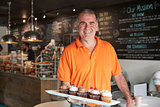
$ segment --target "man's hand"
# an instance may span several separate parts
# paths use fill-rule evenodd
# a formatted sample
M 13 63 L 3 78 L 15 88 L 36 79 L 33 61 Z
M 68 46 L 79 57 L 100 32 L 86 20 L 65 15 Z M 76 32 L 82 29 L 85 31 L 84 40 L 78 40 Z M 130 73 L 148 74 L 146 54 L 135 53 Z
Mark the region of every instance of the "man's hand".
M 126 107 L 134 107 L 133 101 L 132 100 L 128 100 L 127 102 L 126 100 Z
M 65 86 L 69 87 L 70 85 L 70 83 L 68 82 L 61 81 L 61 86 Z
M 70 97 L 68 97 L 67 100 L 69 103 L 77 105 L 86 104 L 86 102 L 84 101 L 77 100 L 73 99 Z

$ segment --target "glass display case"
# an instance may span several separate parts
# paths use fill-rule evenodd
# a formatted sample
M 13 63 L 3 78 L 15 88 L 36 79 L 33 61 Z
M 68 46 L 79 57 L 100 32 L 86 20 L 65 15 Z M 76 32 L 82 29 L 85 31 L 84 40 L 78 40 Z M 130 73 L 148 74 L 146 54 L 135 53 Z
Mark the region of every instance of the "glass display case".
M 41 53 L 36 59 L 34 64 L 35 68 L 35 72 L 38 77 L 44 77 L 42 78 L 47 77 L 56 77 L 58 67 L 60 56 L 61 55 L 60 51 L 54 50 L 55 51 L 51 50 L 43 50 Z
M 49 54 L 45 54 L 41 53 L 36 59 L 35 64 L 35 72 L 38 77 L 49 77 L 53 75 L 54 75 L 53 66 L 53 62 L 51 56 Z

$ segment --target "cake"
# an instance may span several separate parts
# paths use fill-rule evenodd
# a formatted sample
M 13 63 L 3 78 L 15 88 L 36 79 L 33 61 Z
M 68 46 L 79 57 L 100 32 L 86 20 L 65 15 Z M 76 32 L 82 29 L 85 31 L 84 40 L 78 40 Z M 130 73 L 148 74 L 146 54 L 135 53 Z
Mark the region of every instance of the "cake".
M 60 86 L 59 92 L 62 93 L 68 94 L 69 91 L 69 87 L 67 86 L 64 85 Z
M 110 103 L 112 100 L 112 96 L 111 92 L 110 92 L 107 90 L 102 90 L 101 93 L 101 100 L 105 102 Z
M 82 86 L 81 85 L 78 89 L 77 96 L 88 98 L 87 97 L 86 89 Z
M 93 89 L 92 89 L 90 93 L 89 91 L 89 98 L 97 100 L 100 100 L 100 93 L 97 89 L 97 88 Z
M 69 94 L 74 95 L 76 95 L 78 91 L 78 89 L 75 85 L 71 85 L 69 88 Z

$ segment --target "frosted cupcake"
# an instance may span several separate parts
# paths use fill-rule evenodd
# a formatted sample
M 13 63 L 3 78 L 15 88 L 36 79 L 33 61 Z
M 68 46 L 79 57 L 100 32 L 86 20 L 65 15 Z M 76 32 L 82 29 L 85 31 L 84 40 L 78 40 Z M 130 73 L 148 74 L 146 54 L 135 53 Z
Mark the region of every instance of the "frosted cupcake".
M 62 86 L 60 86 L 59 92 L 62 93 L 68 94 L 69 90 L 69 87 L 64 85 Z
M 88 99 L 91 92 L 93 89 L 93 87 L 90 87 L 90 89 L 88 89 L 87 95 Z
M 101 93 L 101 100 L 108 103 L 111 103 L 112 99 L 112 95 L 111 92 L 110 92 L 107 90 L 102 90 Z
M 78 89 L 77 96 L 88 98 L 87 97 L 86 89 L 82 86 L 81 85 Z
M 78 91 L 78 89 L 75 85 L 71 85 L 69 88 L 69 94 L 74 95 L 76 95 Z
M 89 98 L 97 100 L 100 100 L 100 93 L 96 88 L 92 90 L 91 91 L 89 94 Z

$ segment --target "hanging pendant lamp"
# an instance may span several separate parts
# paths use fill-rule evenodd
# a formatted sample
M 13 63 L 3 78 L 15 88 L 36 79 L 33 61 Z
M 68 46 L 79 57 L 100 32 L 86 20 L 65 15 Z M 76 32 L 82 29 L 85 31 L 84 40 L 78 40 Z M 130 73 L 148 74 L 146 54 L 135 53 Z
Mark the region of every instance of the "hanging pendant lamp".
M 24 33 L 24 35 L 22 37 L 22 41 L 25 42 L 42 42 L 42 41 L 41 37 L 39 33 L 35 31 L 35 27 L 33 23 L 35 17 L 33 15 L 33 0 L 31 0 L 31 15 L 28 19 L 28 24 L 30 19 L 31 19 L 31 25 L 30 26 L 31 30 Z
M 11 44 L 17 44 L 18 43 L 16 37 L 11 34 L 10 27 L 11 26 L 10 21 L 10 12 L 11 2 L 8 2 L 9 7 L 8 12 L 8 34 L 3 36 L 0 40 L 0 43 Z

